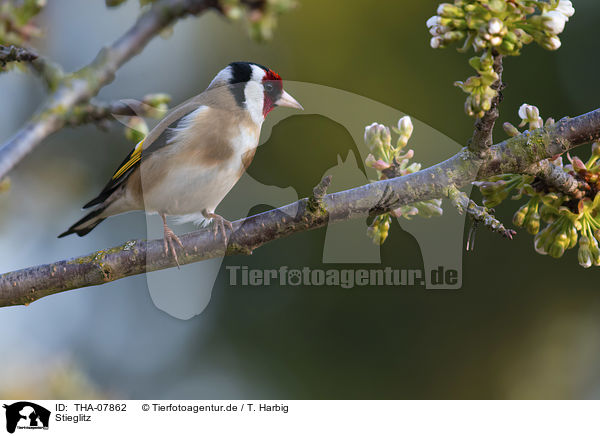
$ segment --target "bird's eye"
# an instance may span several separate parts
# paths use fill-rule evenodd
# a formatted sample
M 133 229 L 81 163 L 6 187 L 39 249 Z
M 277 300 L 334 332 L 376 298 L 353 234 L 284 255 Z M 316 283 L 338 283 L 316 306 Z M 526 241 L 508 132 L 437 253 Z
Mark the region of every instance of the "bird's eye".
M 264 87 L 267 92 L 272 92 L 274 88 L 273 84 L 269 82 L 267 82 Z

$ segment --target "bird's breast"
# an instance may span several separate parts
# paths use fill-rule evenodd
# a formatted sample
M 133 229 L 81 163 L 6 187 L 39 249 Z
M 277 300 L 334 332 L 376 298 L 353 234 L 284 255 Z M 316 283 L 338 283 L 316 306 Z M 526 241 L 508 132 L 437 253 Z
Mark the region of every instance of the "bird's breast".
M 205 209 L 213 211 L 233 187 L 250 164 L 254 156 L 258 142 L 260 130 L 253 127 L 239 126 L 226 145 L 221 139 L 221 147 L 227 147 L 227 151 L 215 150 L 213 154 L 206 156 L 206 150 L 201 150 L 201 155 L 188 154 L 188 159 L 181 159 L 186 153 L 181 151 L 175 154 L 171 154 L 171 159 L 176 156 L 179 162 L 175 165 L 164 165 L 168 170 L 164 172 L 159 183 L 152 183 L 152 173 L 148 171 L 148 182 L 142 184 L 144 200 L 147 209 L 173 215 L 183 215 L 197 213 Z M 146 179 L 142 171 L 142 180 Z M 203 145 L 208 148 L 208 144 Z

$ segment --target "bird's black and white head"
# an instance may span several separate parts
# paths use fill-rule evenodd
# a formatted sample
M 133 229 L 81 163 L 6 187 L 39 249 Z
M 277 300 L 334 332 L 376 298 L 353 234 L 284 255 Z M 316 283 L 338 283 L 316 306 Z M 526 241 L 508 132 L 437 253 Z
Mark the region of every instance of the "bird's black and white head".
M 270 69 L 259 64 L 247 62 L 233 62 L 219 72 L 210 84 L 209 89 L 223 86 L 227 86 L 233 96 L 238 107 L 247 110 L 252 118 L 257 124 L 261 124 L 269 112 L 278 106 L 289 107 L 303 109 L 301 105 L 289 94 L 283 89 L 283 82 L 280 76 Z

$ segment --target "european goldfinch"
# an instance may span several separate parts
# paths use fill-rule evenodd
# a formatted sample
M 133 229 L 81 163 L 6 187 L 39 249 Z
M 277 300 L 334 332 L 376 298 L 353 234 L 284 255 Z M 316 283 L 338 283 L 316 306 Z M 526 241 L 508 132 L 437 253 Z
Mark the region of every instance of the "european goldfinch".
M 99 195 L 84 206 L 93 210 L 63 233 L 58 238 L 75 233 L 80 236 L 86 235 L 107 217 L 135 210 L 157 213 L 161 216 L 164 228 L 164 249 L 166 254 L 170 253 L 178 264 L 175 242 L 182 247 L 181 241 L 167 225 L 166 215 L 174 216 L 181 222 L 213 221 L 215 236 L 219 228 L 227 242 L 225 226 L 231 229 L 231 223 L 215 213 L 215 209 L 239 179 L 251 162 L 258 144 L 262 123 L 269 112 L 276 106 L 282 106 L 303 109 L 301 105 L 283 89 L 281 77 L 270 69 L 256 63 L 234 62 L 219 72 L 204 92 L 178 106 L 168 113 L 128 155 Z

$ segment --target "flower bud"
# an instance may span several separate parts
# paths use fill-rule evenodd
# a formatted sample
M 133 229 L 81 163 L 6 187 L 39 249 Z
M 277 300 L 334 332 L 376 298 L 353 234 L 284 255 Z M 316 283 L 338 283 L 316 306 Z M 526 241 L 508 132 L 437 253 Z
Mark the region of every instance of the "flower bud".
M 380 159 L 379 159 L 372 163 L 372 168 L 373 168 L 379 171 L 382 171 L 391 167 L 391 164 L 387 163 Z
M 544 255 L 548 254 L 548 251 L 552 242 L 551 236 L 549 234 L 549 227 L 547 227 L 539 233 L 534 237 L 534 247 L 537 253 Z
M 364 140 L 366 144 L 370 146 L 374 144 L 378 141 L 378 123 L 373 123 L 370 125 L 365 127 Z M 380 144 L 376 144 L 376 146 L 378 145 Z
M 399 208 L 393 210 L 389 213 L 394 217 L 399 218 L 403 215 L 403 207 L 399 207 Z
M 500 34 L 504 26 L 502 21 L 495 17 L 488 21 L 488 25 L 487 28 L 489 33 L 493 35 Z
M 525 221 L 525 219 L 529 210 L 529 208 L 528 204 L 525 204 L 516 211 L 513 217 L 513 224 L 518 227 L 522 227 Z
M 504 130 L 509 136 L 514 137 L 519 135 L 520 133 L 520 131 L 513 125 L 509 122 L 505 122 L 503 125 L 503 128 Z
M 541 44 L 543 48 L 547 49 L 548 50 L 556 50 L 561 47 L 561 42 L 559 38 L 555 36 L 552 36 L 552 37 L 544 39 Z
M 400 135 L 406 136 L 410 137 L 413 131 L 413 125 L 410 116 L 405 116 L 401 118 L 400 118 L 398 122 L 398 127 Z
M 567 249 L 568 248 L 569 249 L 574 248 L 578 241 L 578 233 L 576 227 L 572 224 L 567 231 L 567 233 L 569 240 Z
M 539 232 L 540 226 L 540 214 L 536 211 L 527 215 L 525 222 L 526 229 L 529 234 L 535 235 Z
M 515 43 L 513 43 L 504 39 L 502 42 L 501 46 L 500 46 L 502 50 L 507 53 L 512 53 L 514 50 L 515 52 L 516 47 Z
M 581 266 L 585 268 L 588 268 L 592 266 L 592 255 L 590 250 L 588 246 L 586 245 L 582 245 L 580 242 L 580 246 L 578 252 L 578 261 Z
M 413 149 L 409 149 L 405 154 L 397 156 L 397 160 L 399 161 L 403 160 L 407 160 L 407 161 L 413 158 L 414 156 L 414 151 Z
M 381 138 L 381 140 L 384 146 L 390 146 L 391 142 L 391 134 L 389 128 L 386 126 L 380 125 L 379 129 L 379 133 Z
M 453 31 L 447 32 L 443 35 L 444 41 L 444 42 L 448 43 L 458 41 L 462 39 L 466 36 L 466 32 L 455 30 L 457 31 Z
M 401 148 L 405 147 L 412 134 L 413 130 L 413 125 L 410 116 L 403 116 L 398 122 L 398 128 L 399 138 L 397 143 L 397 147 Z
M 474 38 L 473 43 L 474 47 L 477 52 L 478 49 L 482 49 L 485 48 L 487 44 L 485 40 L 483 39 L 478 35 Z
M 592 144 L 592 155 L 596 157 L 600 157 L 600 142 L 597 141 Z
M 464 11 L 459 7 L 452 4 L 447 3 L 443 3 L 438 6 L 437 13 L 438 15 L 443 17 L 458 18 L 464 17 Z
M 575 171 L 585 171 L 586 169 L 586 167 L 582 160 L 579 157 L 575 156 L 571 158 L 571 162 L 573 167 Z
M 556 259 L 562 257 L 565 251 L 565 245 L 560 242 L 556 239 L 555 242 L 551 244 L 548 254 L 552 257 Z
M 595 266 L 600 266 L 600 247 L 598 246 L 598 242 L 593 236 L 590 240 L 590 249 L 592 261 Z
M 515 29 L 515 30 L 507 32 L 507 33 L 504 37 L 505 41 L 512 42 L 510 43 L 516 44 L 519 40 L 520 37 L 518 36 L 517 31 L 521 29 Z
M 501 36 L 493 36 L 490 40 L 490 44 L 495 47 L 496 47 L 503 43 L 502 42 L 503 40 Z
M 442 38 L 438 36 L 435 36 L 431 38 L 430 43 L 431 48 L 435 48 L 433 49 L 439 48 L 443 46 L 443 38 Z
M 407 174 L 416 172 L 420 171 L 422 165 L 420 163 L 414 162 L 406 168 L 406 172 Z
M 418 211 L 420 217 L 426 218 L 430 218 L 434 216 L 439 216 L 443 215 L 443 209 L 441 208 L 441 204 L 440 199 L 436 199 L 438 200 L 433 200 L 418 202 L 414 204 Z
M 549 32 L 554 35 L 557 35 L 563 32 L 566 22 L 568 19 L 565 15 L 558 11 L 554 10 L 542 14 L 542 25 L 543 29 Z
M 381 153 L 384 147 L 389 147 L 390 145 L 391 135 L 389 129 L 385 126 L 377 123 L 373 123 L 365 128 L 364 140 L 370 151 L 376 154 Z

